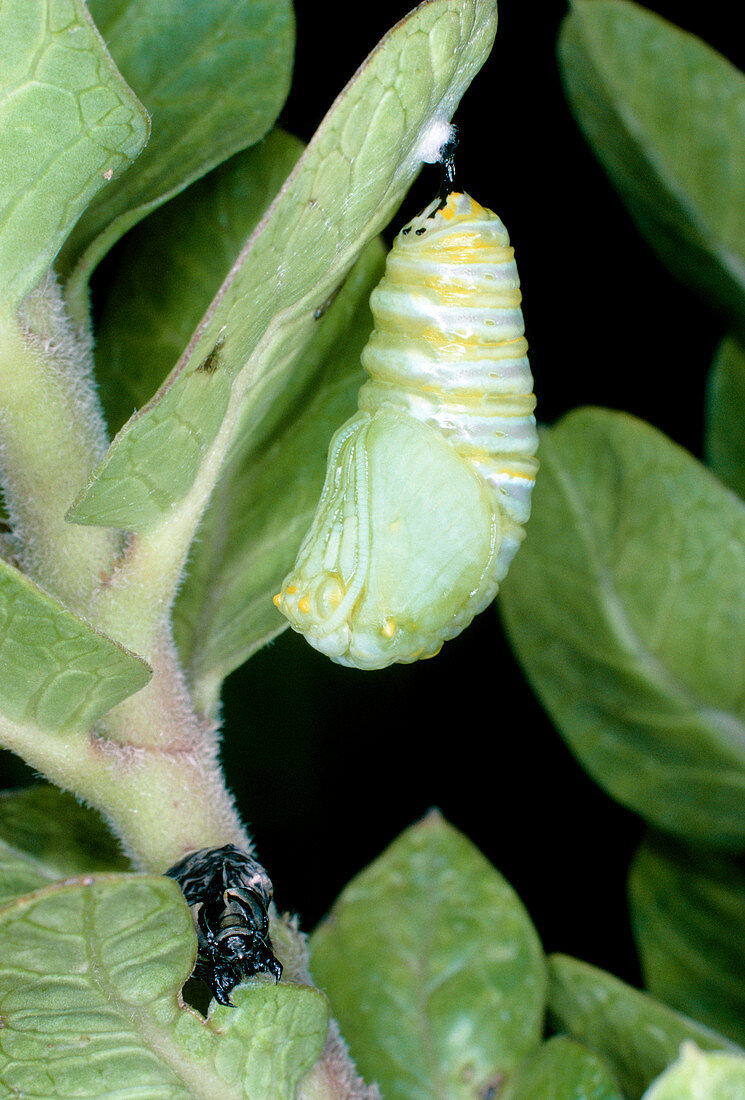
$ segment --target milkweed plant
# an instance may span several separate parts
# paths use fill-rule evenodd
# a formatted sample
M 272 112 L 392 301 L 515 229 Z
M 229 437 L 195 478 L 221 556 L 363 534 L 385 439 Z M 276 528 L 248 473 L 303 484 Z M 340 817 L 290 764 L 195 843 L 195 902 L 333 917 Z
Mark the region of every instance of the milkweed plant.
M 289 0 L 3 0 L 0 4 L 0 471 L 0 742 L 35 770 L 40 781 L 0 798 L 0 1095 L 40 1100 L 71 1096 L 275 1100 L 676 1100 L 745 1097 L 745 1037 L 745 719 L 741 646 L 745 613 L 745 125 L 745 77 L 704 43 L 628 0 L 572 0 L 559 40 L 565 94 L 580 127 L 648 242 L 675 272 L 719 307 L 729 326 L 711 369 L 707 400 L 707 468 L 652 426 L 621 412 L 584 408 L 541 430 L 533 514 L 498 601 L 515 656 L 555 725 L 589 775 L 651 827 L 631 867 L 628 897 L 648 993 L 571 956 L 547 956 L 517 893 L 471 842 L 432 810 L 344 889 L 330 915 L 310 936 L 270 904 L 271 886 L 223 778 L 218 756 L 223 680 L 287 626 L 274 599 L 303 619 L 287 580 L 319 503 L 330 440 L 357 408 L 361 353 L 371 332 L 370 295 L 384 272 L 381 238 L 423 162 L 439 159 L 456 106 L 490 53 L 497 27 L 496 0 L 426 0 L 387 34 L 339 95 L 307 147 L 275 125 L 289 88 L 295 30 Z M 473 490 L 485 527 L 458 513 L 452 556 L 469 564 L 479 539 L 491 564 L 506 515 Z M 416 401 L 434 410 L 406 430 L 424 454 L 453 458 L 447 434 L 429 442 L 439 394 L 427 362 Z M 396 636 L 378 573 L 361 587 L 378 647 Z M 447 257 L 437 252 L 431 274 L 438 310 L 465 291 L 448 283 Z M 385 475 L 402 443 L 384 401 L 386 431 L 373 466 Z M 229 851 L 253 869 L 237 881 L 211 876 L 216 852 Z M 417 507 L 441 488 L 434 459 L 415 468 Z M 367 530 L 364 493 L 347 493 L 341 511 L 358 535 Z M 224 950 L 230 964 L 212 1001 L 191 975 L 209 978 Z M 89 278 L 116 243 L 94 318 Z M 477 404 L 506 383 L 503 363 L 473 387 Z M 409 537 L 437 545 L 438 529 L 421 536 L 424 507 L 403 517 Z M 338 476 L 373 469 L 364 443 Z M 393 356 L 376 344 L 376 385 L 384 386 Z M 457 459 L 463 486 L 473 486 L 473 450 Z M 204 857 L 191 883 L 177 870 L 194 852 Z M 533 432 L 523 358 L 521 421 Z M 395 547 L 413 585 L 427 555 L 413 562 Z M 514 276 L 497 305 L 518 309 Z M 533 484 L 532 436 L 519 455 Z M 425 628 L 425 648 L 453 631 Z M 404 350 L 418 363 L 416 323 Z M 514 488 L 521 471 L 500 468 Z M 342 599 L 332 584 L 317 599 Z

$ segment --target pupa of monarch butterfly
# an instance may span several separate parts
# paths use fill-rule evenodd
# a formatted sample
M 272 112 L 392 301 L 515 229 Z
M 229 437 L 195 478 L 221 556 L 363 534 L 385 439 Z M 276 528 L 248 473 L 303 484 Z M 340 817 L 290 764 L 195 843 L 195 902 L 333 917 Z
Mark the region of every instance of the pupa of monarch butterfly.
M 296 631 L 338 663 L 369 670 L 432 656 L 492 601 L 523 538 L 537 466 L 537 432 L 517 270 L 507 233 L 499 217 L 466 194 L 452 191 L 442 203 L 434 202 L 399 233 L 388 256 L 385 274 L 370 299 L 375 326 L 361 358 L 369 377 L 359 392 L 358 412 L 337 431 L 330 446 L 326 479 L 312 525 L 274 602 Z
M 259 972 L 271 972 L 278 982 L 284 969 L 273 953 L 269 933 L 268 908 L 273 892 L 272 884 L 263 868 L 252 856 L 232 844 L 217 848 L 201 849 L 191 853 L 165 872 L 178 883 L 191 910 L 197 937 L 197 957 L 193 975 L 207 983 L 218 1003 L 231 1005 L 230 992 L 243 979 Z

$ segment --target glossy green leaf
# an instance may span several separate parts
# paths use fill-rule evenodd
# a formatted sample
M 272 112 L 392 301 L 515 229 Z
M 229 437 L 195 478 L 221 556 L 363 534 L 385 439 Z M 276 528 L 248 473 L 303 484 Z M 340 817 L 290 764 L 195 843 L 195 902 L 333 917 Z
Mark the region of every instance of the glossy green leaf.
M 145 662 L 87 624 L 9 564 L 0 560 L 0 662 L 3 671 L 0 677 L 0 718 L 50 731 L 64 730 L 74 726 L 87 728 L 119 702 L 145 685 L 150 677 L 150 668 Z
M 15 305 L 38 282 L 84 209 L 111 176 L 122 171 L 139 152 L 147 138 L 147 120 L 144 109 L 116 69 L 92 23 L 84 0 L 4 0 L 0 14 L 0 292 L 8 305 Z
M 707 389 L 705 451 L 708 463 L 720 479 L 741 497 L 745 498 L 745 352 L 737 339 L 731 336 L 724 339 L 717 349 L 709 376 Z
M 644 1095 L 643 1100 L 741 1100 L 745 1095 L 745 1057 L 721 1053 L 706 1053 L 697 1049 L 694 1044 L 685 1044 L 679 1058 L 650 1088 Z
M 117 64 L 152 116 L 152 134 L 136 166 L 89 207 L 64 249 L 60 266 L 67 274 L 75 263 L 82 265 L 77 275 L 84 283 L 103 254 L 128 229 L 158 205 L 229 156 L 259 140 L 271 126 L 283 104 L 289 88 L 294 46 L 294 22 L 291 0 L 215 0 L 202 4 L 169 0 L 90 0 L 90 10 Z
M 527 538 L 502 588 L 501 609 L 512 644 L 535 689 L 566 741 L 591 775 L 619 800 L 665 830 L 726 847 L 745 848 L 745 700 L 741 688 L 745 673 L 745 507 L 695 459 L 649 425 L 626 415 L 595 408 L 575 411 L 541 437 L 541 466 Z
M 625 1100 L 608 1067 L 595 1053 L 565 1036 L 555 1036 L 538 1048 L 517 1071 L 515 1078 L 510 1080 L 502 1100 Z
M 644 235 L 673 272 L 742 321 L 745 316 L 745 129 L 741 122 L 745 106 L 745 76 L 703 42 L 629 0 L 574 0 L 562 31 L 559 54 L 565 88 L 572 110 L 592 147 Z
M 655 835 L 642 844 L 630 871 L 629 888 L 635 934 L 647 985 L 653 995 L 741 1044 L 745 1044 L 745 873 L 738 863 L 705 850 L 677 844 Z
M 47 784 L 0 793 L 0 907 L 15 898 L 66 877 L 93 872 L 126 870 L 128 865 L 113 837 L 96 813 L 81 806 L 73 796 Z
M 322 995 L 311 988 L 256 979 L 234 991 L 235 1009 L 217 1007 L 206 1021 L 181 1003 L 178 991 L 194 965 L 195 939 L 190 912 L 175 882 L 164 877 L 113 875 L 83 879 L 45 888 L 0 910 L 0 1013 L 4 1022 L 0 1044 L 0 1078 L 10 1094 L 37 1100 L 60 1098 L 143 1097 L 171 1100 L 294 1100 L 298 1083 L 317 1058 L 325 1040 L 329 1015 Z
M 96 362 L 99 390 L 111 431 L 116 433 L 135 410 L 149 401 L 187 345 L 192 334 L 229 271 L 241 247 L 291 171 L 304 147 L 301 141 L 277 129 L 259 143 L 228 160 L 154 212 L 128 234 L 117 253 L 117 264 L 96 329 Z
M 627 1099 L 638 1100 L 644 1090 L 677 1056 L 681 1043 L 691 1040 L 703 1049 L 733 1051 L 738 1049 L 724 1038 L 601 970 L 567 956 L 553 954 L 549 959 L 549 990 L 548 1001 L 550 1016 L 557 1028 L 599 1053 L 611 1067 Z
M 214 483 L 221 460 L 239 429 L 261 432 L 261 421 L 272 414 L 273 401 L 292 381 L 295 361 L 312 338 L 316 324 L 314 316 L 341 283 L 365 244 L 387 223 L 421 164 L 421 140 L 432 124 L 449 118 L 465 89 L 488 55 L 496 28 L 496 0 L 428 0 L 386 36 L 338 98 L 293 173 L 236 264 L 182 358 L 152 402 L 125 426 L 69 515 L 76 522 L 144 529 L 171 515 L 203 474 L 193 493 L 202 500 Z
M 346 887 L 325 922 L 314 932 L 311 942 L 311 970 L 328 997 L 362 1075 L 378 1081 L 387 1100 L 428 1100 L 437 1095 L 462 1100 L 485 1094 L 541 1040 L 545 987 L 544 959 L 536 933 L 513 889 L 470 842 L 434 811 L 406 832 Z

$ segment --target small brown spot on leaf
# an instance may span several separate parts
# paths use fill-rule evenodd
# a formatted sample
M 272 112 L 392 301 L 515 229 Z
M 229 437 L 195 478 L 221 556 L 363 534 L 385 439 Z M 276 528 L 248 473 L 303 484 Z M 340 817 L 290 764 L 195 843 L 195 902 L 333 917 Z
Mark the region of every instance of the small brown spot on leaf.
M 216 342 L 213 348 L 196 369 L 198 372 L 210 374 L 215 372 L 218 369 L 220 360 L 220 352 L 224 344 L 224 338 L 221 336 Z
M 478 1100 L 497 1100 L 502 1090 L 505 1080 L 505 1075 L 500 1071 L 486 1082 L 479 1094 Z

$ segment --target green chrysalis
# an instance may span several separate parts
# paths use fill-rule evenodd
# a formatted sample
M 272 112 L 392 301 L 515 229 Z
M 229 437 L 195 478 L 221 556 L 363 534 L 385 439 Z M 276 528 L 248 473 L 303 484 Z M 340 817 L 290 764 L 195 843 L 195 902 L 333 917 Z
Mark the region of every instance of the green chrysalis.
M 357 414 L 339 429 L 331 442 L 326 479 L 314 520 L 275 604 L 312 645 L 340 663 L 370 670 L 435 655 L 444 641 L 458 634 L 493 598 L 523 537 L 537 467 L 535 407 L 513 250 L 501 219 L 465 194 L 452 192 L 438 208 L 435 202 L 400 232 L 388 257 L 385 275 L 370 298 L 375 326 L 361 359 L 370 377 L 360 390 Z

